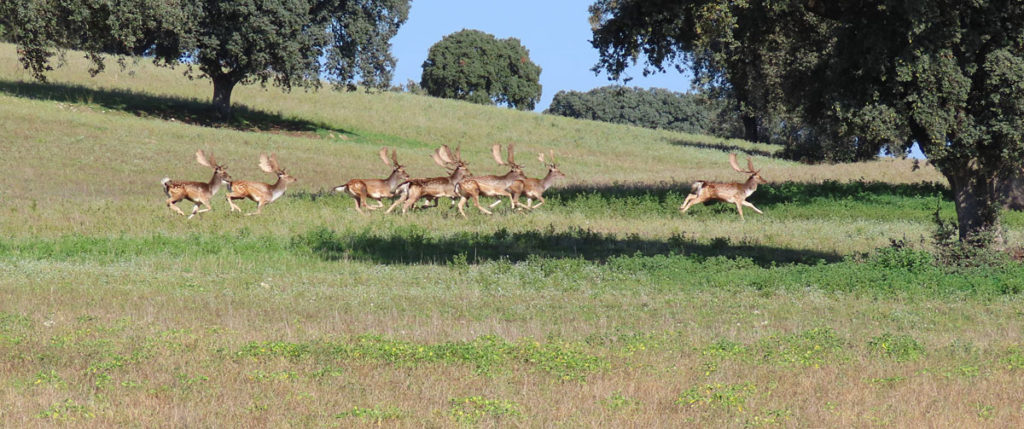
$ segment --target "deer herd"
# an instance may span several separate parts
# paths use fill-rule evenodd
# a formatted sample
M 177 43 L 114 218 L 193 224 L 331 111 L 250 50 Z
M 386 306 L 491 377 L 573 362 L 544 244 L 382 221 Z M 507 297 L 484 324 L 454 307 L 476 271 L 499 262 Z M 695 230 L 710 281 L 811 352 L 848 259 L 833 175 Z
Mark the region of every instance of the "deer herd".
M 547 160 L 544 153 L 540 153 L 538 159 L 548 170 L 544 178 L 527 178 L 521 166 L 515 162 L 513 144 L 508 145 L 506 155 L 502 160 L 501 145 L 496 144 L 491 147 L 491 155 L 498 165 L 509 169 L 507 173 L 500 175 L 473 176 L 461 155 L 461 150 L 457 147 L 454 152 L 446 145 L 442 145 L 431 154 L 431 158 L 439 166 L 447 170 L 447 176 L 424 178 L 412 178 L 398 161 L 397 152 L 392 148 L 389 158 L 387 148 L 380 149 L 379 155 L 384 164 L 392 169 L 390 175 L 383 179 L 353 179 L 332 189 L 336 192 L 347 194 L 353 198 L 356 210 L 361 214 L 384 207 L 384 197 L 394 200 L 385 213 L 390 213 L 400 206 L 403 214 L 414 207 L 417 201 L 424 200 L 420 208 L 436 207 L 441 197 L 449 198 L 464 218 L 466 204 L 470 199 L 478 210 L 490 216 L 492 212 L 480 204 L 479 197 L 497 198 L 489 207 L 493 208 L 507 198 L 512 209 L 536 209 L 544 203 L 543 193 L 558 179 L 566 176 L 558 168 L 553 151 L 549 151 Z M 188 219 L 212 209 L 210 201 L 223 186 L 227 189 L 226 199 L 232 211 L 242 211 L 233 200 L 248 199 L 257 203 L 255 210 L 246 215 L 259 215 L 265 205 L 278 200 L 296 179 L 280 167 L 275 154 L 260 154 L 258 165 L 262 171 L 278 176 L 274 184 L 253 181 L 235 180 L 228 174 L 226 165 L 217 163 L 212 154 L 198 150 L 194 156 L 200 165 L 213 169 L 213 176 L 209 182 L 181 181 L 164 178 L 162 182 L 168 208 L 184 216 L 185 214 L 176 204 L 182 200 L 187 200 L 195 204 Z M 752 160 L 747 157 L 747 169 L 739 168 L 735 154 L 729 154 L 729 161 L 732 169 L 750 176 L 744 183 L 725 183 L 700 180 L 692 184 L 690 193 L 679 208 L 683 214 L 695 204 L 716 200 L 734 203 L 742 220 L 744 205 L 759 213 L 764 213 L 746 200 L 761 183 L 767 183 L 754 168 Z M 523 195 L 527 198 L 526 205 L 519 201 Z M 370 205 L 366 200 L 374 200 L 377 205 Z

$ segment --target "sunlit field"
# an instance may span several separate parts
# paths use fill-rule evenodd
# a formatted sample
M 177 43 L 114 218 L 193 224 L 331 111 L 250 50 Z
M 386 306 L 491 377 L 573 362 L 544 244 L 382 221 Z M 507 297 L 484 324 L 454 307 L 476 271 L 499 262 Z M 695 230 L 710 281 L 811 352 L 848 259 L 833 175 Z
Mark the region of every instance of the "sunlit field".
M 0 186 L 0 417 L 5 426 L 280 427 L 284 426 L 489 427 L 714 427 L 1021 426 L 1024 422 L 1024 268 L 1010 256 L 994 267 L 951 267 L 934 255 L 934 216 L 955 217 L 947 185 L 931 165 L 896 159 L 841 165 L 804 165 L 773 158 L 776 146 L 576 120 L 398 93 L 280 90 L 240 86 L 233 95 L 239 119 L 225 125 L 204 118 L 211 84 L 141 62 L 89 78 L 85 63 L 72 52 L 46 83 L 33 82 L 18 64 L 12 45 L 0 45 L 0 139 L 5 167 Z M 384 178 L 390 171 L 376 155 L 380 147 L 392 147 L 414 177 L 444 175 L 428 156 L 440 143 L 459 148 L 474 174 L 503 174 L 488 152 L 494 143 L 515 144 L 517 159 L 532 178 L 546 173 L 536 154 L 553 150 L 566 177 L 545 193 L 548 202 L 533 212 L 511 211 L 505 201 L 489 217 L 468 206 L 465 220 L 443 200 L 440 207 L 401 214 L 356 213 L 352 199 L 329 190 L 353 177 Z M 213 200 L 213 210 L 188 221 L 165 207 L 161 178 L 208 181 L 213 172 L 193 159 L 197 148 L 214 154 L 236 180 L 273 181 L 256 166 L 260 152 L 272 152 L 298 181 L 258 217 L 229 212 L 223 190 Z M 699 205 L 683 215 L 677 210 L 695 180 L 743 181 L 727 164 L 730 151 L 750 156 L 768 182 L 747 199 L 765 213 L 745 209 L 743 222 L 729 204 Z M 1010 211 L 1002 218 L 1011 249 L 1024 239 L 1024 215 Z

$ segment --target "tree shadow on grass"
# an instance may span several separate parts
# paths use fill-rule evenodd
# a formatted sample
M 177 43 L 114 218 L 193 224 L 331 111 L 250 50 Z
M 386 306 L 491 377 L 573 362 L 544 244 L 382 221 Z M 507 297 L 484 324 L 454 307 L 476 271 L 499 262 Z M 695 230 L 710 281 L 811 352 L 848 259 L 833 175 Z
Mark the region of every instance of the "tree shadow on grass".
M 683 255 L 698 260 L 703 260 L 711 257 L 746 258 L 763 267 L 786 264 L 814 264 L 841 261 L 843 257 L 835 253 L 730 242 L 727 238 L 720 238 L 704 243 L 677 235 L 664 240 L 645 239 L 635 235 L 622 237 L 576 228 L 565 231 L 556 230 L 511 232 L 502 228 L 492 233 L 464 232 L 446 236 L 429 236 L 420 231 L 408 231 L 398 234 L 384 235 L 368 231 L 337 233 L 326 228 L 320 228 L 295 237 L 292 243 L 294 247 L 307 249 L 322 260 L 360 260 L 389 264 L 418 264 L 447 263 L 463 259 L 470 264 L 494 260 L 522 261 L 534 258 L 578 258 L 603 263 L 614 257 L 631 256 Z
M 855 199 L 870 196 L 890 196 L 910 198 L 931 198 L 938 195 L 945 200 L 952 200 L 952 193 L 946 185 L 930 182 L 903 184 L 857 181 L 851 182 L 825 181 L 821 183 L 785 182 L 760 185 L 751 200 L 767 206 L 792 203 L 809 203 L 818 199 L 835 200 Z M 549 189 L 543 196 L 563 204 L 572 204 L 580 200 L 596 201 L 597 204 L 615 205 L 620 206 L 631 203 L 650 201 L 660 204 L 671 203 L 680 203 L 691 190 L 691 182 L 671 182 L 666 181 L 655 183 L 639 183 L 581 184 Z
M 23 98 L 100 106 L 107 109 L 126 112 L 141 118 L 171 120 L 193 125 L 249 131 L 277 133 L 310 137 L 335 134 L 339 137 L 354 136 L 352 132 L 323 123 L 287 117 L 240 105 L 233 105 L 233 116 L 229 121 L 221 120 L 210 103 L 200 100 L 169 96 L 163 96 L 118 89 L 96 89 L 74 84 L 13 81 L 0 79 L 0 93 Z
M 702 149 L 707 149 L 719 151 L 726 153 L 735 152 L 748 155 L 766 157 L 776 157 L 776 154 L 782 151 L 781 145 L 778 150 L 773 151 L 754 149 L 726 143 L 715 144 L 711 143 L 702 143 L 681 139 L 675 139 L 668 142 L 672 145 Z

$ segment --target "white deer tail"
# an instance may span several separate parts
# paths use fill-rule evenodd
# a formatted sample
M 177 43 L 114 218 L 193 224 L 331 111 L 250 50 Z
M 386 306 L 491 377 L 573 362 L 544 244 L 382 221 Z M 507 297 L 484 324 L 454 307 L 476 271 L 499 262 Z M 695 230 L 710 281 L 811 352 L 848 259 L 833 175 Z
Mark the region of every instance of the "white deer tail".
M 699 194 L 701 190 L 705 185 L 706 181 L 696 181 L 691 185 L 691 189 L 694 194 Z
M 342 185 L 334 188 L 333 189 L 334 191 L 339 192 L 347 192 L 348 186 L 349 185 Z

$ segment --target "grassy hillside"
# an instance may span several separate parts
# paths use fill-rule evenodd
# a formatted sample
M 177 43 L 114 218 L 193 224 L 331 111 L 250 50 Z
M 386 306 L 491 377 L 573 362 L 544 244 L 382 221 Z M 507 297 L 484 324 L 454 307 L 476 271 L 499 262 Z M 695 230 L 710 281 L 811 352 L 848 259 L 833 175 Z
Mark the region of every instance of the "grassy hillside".
M 539 115 L 404 94 L 239 88 L 234 95 L 241 119 L 231 124 L 212 123 L 199 114 L 211 92 L 209 83 L 142 63 L 89 78 L 83 62 L 73 56 L 43 84 L 31 81 L 17 63 L 12 46 L 0 44 L 0 140 L 6 167 L 0 185 L 0 419 L 11 426 L 374 426 L 405 427 L 502 426 L 930 426 L 1021 426 L 1024 401 L 1024 314 L 1020 313 L 1024 268 L 1016 261 L 983 268 L 952 268 L 931 253 L 932 213 L 954 217 L 946 185 L 933 168 L 899 160 L 831 166 L 806 166 L 767 157 L 772 146 Z M 428 154 L 441 143 L 460 146 L 474 173 L 500 173 L 488 156 L 491 143 L 515 143 L 531 177 L 544 173 L 531 154 L 553 148 L 569 177 L 551 189 L 548 204 L 532 213 L 512 213 L 504 206 L 489 218 L 470 208 L 468 220 L 445 208 L 399 215 L 357 214 L 350 199 L 325 191 L 353 177 L 382 177 L 387 171 L 375 154 L 380 146 L 395 147 L 413 175 L 440 175 Z M 213 152 L 236 179 L 271 180 L 256 167 L 258 153 L 271 150 L 299 181 L 256 218 L 229 213 L 220 193 L 211 212 L 189 221 L 165 208 L 161 177 L 208 181 L 211 172 L 192 160 L 197 147 Z M 766 213 L 747 212 L 745 222 L 725 203 L 676 212 L 694 179 L 742 180 L 727 164 L 728 151 L 748 152 L 769 182 L 748 199 Z M 1004 218 L 1011 244 L 1024 237 L 1024 215 L 1009 212 Z

